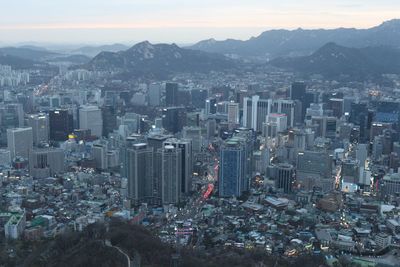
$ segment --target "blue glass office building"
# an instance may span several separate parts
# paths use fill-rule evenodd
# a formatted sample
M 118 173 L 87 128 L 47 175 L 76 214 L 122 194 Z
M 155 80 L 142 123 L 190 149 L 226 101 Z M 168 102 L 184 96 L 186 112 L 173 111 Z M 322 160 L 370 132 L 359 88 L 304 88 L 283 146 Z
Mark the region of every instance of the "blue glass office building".
M 219 182 L 219 197 L 230 197 L 234 196 L 239 197 L 245 189 L 243 187 L 246 179 L 246 175 L 245 171 L 246 167 L 246 159 L 245 146 L 239 140 L 232 138 L 226 142 L 221 148 L 220 155 Z

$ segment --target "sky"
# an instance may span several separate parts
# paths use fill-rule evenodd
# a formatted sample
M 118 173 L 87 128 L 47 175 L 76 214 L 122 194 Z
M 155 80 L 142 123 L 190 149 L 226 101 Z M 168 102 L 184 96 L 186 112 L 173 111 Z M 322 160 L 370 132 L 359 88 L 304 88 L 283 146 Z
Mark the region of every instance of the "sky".
M 221 40 L 228 38 L 247 39 L 269 29 L 322 28 L 352 27 L 359 28 L 369 28 L 391 19 L 400 18 L 400 0 L 234 0 L 10 0 L 0 0 L 0 44 L 27 43 L 40 43 L 95 44 L 118 43 L 130 44 L 145 40 L 170 43 L 187 44 L 210 38 Z

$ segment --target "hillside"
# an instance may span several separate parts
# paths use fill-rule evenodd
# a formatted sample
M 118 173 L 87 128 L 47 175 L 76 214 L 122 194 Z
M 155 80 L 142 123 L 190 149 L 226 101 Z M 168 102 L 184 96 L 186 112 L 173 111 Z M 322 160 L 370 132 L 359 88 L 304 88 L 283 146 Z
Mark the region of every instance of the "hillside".
M 212 71 L 222 71 L 235 67 L 235 62 L 222 55 L 181 48 L 174 44 L 152 44 L 146 41 L 137 44 L 127 50 L 118 52 L 102 52 L 92 59 L 85 67 L 90 70 L 117 71 L 127 73 L 135 77 L 165 77 L 170 74 L 174 73 L 191 72 L 201 72 L 206 73 Z
M 342 76 L 350 76 L 354 79 L 376 78 L 383 74 L 400 74 L 400 50 L 395 48 L 379 46 L 380 47 L 351 48 L 338 45 L 334 43 L 328 43 L 309 56 L 279 58 L 275 59 L 270 62 L 273 66 L 309 74 L 320 74 L 328 78 L 336 78 Z
M 23 241 L 12 244 L 7 244 L 8 249 L 11 246 L 18 257 L 9 258 L 4 245 L 0 241 L 0 262 L 8 266 L 26 266 L 33 267 L 37 266 L 58 267 L 80 266 L 85 267 L 109 267 L 127 266 L 126 256 L 117 251 L 117 247 L 135 261 L 135 257 L 140 260 L 141 266 L 171 266 L 171 256 L 177 252 L 172 246 L 161 243 L 159 239 L 140 225 L 132 225 L 119 221 L 112 221 L 110 225 L 98 224 L 91 225 L 82 232 L 67 232 L 53 239 L 44 240 L 35 242 Z M 202 267 L 216 267 L 227 266 L 231 267 L 254 266 L 262 266 L 266 267 L 279 266 L 285 267 L 292 266 L 322 266 L 323 261 L 321 257 L 304 256 L 298 258 L 288 259 L 267 255 L 264 250 L 250 250 L 214 248 L 206 251 L 182 248 L 179 266 Z M 105 240 L 109 240 L 113 247 L 106 244 Z

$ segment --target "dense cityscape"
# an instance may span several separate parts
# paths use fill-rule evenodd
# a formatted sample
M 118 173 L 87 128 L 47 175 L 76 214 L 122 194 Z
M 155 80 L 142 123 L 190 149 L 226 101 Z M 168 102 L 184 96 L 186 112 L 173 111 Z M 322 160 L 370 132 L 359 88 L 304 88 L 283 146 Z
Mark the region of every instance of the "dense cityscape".
M 369 42 L 368 48 L 346 48 L 347 43 L 332 44 L 327 36 L 326 43 L 309 45 L 310 53 L 294 49 L 256 56 L 244 51 L 244 46 L 231 48 L 214 40 L 206 40 L 189 47 L 142 42 L 130 47 L 91 52 L 53 51 L 32 46 L 0 48 L 0 266 L 369 266 L 400 266 L 400 75 L 399 71 L 400 53 L 383 52 L 381 44 Z M 400 38 L 400 22 L 394 20 L 365 31 L 384 32 Z M 287 32 L 299 35 L 309 33 L 300 29 Z M 293 54 L 295 59 L 282 58 L 282 53 Z M 386 69 L 375 59 L 385 60 Z

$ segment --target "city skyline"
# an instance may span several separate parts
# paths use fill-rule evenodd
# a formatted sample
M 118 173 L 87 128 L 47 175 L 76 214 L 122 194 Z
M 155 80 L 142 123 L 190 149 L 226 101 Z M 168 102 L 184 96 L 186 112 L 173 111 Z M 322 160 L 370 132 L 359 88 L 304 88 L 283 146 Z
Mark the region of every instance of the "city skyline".
M 245 39 L 259 35 L 262 31 L 270 29 L 293 29 L 301 27 L 307 29 L 348 27 L 363 28 L 368 28 L 397 17 L 400 10 L 400 3 L 392 0 L 376 1 L 362 1 L 358 0 L 350 1 L 338 0 L 327 3 L 311 0 L 296 2 L 292 0 L 285 0 L 278 3 L 271 1 L 229 1 L 225 0 L 213 1 L 208 0 L 199 2 L 174 0 L 166 2 L 158 0 L 144 1 L 129 1 L 123 0 L 111 1 L 91 1 L 80 2 L 76 0 L 68 1 L 63 0 L 55 2 L 46 0 L 42 1 L 26 0 L 10 2 L 2 4 L 3 13 L 0 19 L 0 33 L 2 37 L 2 43 L 8 44 L 17 43 L 40 43 L 99 44 L 119 42 L 130 44 L 144 40 L 154 42 L 181 43 L 179 44 L 193 43 L 203 39 L 214 38 L 220 40 L 228 38 Z

